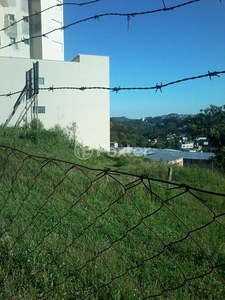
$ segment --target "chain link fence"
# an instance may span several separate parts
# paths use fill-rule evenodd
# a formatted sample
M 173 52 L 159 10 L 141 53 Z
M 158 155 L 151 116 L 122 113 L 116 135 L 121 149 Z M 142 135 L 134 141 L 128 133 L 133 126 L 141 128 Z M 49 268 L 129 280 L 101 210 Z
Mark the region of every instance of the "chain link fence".
M 179 299 L 222 299 L 225 293 L 225 210 L 225 194 L 196 189 L 186 185 L 106 169 L 102 170 L 89 168 L 66 161 L 32 155 L 7 146 L 0 146 L 0 299 Z

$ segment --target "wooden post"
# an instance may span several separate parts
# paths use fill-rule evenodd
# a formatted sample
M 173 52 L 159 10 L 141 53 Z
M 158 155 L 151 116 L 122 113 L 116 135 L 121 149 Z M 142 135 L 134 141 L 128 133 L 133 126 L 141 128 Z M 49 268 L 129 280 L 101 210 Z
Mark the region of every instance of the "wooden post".
M 172 167 L 169 167 L 168 172 L 168 181 L 170 181 L 171 183 L 172 179 Z

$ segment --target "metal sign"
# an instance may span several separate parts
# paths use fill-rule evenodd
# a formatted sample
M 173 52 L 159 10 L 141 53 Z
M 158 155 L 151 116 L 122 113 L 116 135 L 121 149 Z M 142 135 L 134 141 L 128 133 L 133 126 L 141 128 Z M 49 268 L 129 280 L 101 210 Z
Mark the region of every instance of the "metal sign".
M 27 92 L 26 97 L 27 100 L 36 95 L 39 93 L 39 62 L 35 62 L 37 63 L 33 63 L 33 68 L 26 72 L 26 88 Z

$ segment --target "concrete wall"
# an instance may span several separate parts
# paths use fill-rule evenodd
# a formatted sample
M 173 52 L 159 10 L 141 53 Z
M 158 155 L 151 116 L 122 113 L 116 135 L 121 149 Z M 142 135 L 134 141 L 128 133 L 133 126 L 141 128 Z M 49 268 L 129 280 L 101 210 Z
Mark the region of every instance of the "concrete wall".
M 38 97 L 38 106 L 45 106 L 45 114 L 39 114 L 39 118 L 46 128 L 50 128 L 57 124 L 63 127 L 67 126 L 72 122 L 76 122 L 78 128 L 77 133 L 77 137 L 79 141 L 89 145 L 94 148 L 102 147 L 109 150 L 110 144 L 110 116 L 109 91 L 105 90 L 55 90 L 54 92 L 50 91 L 40 91 Z M 44 79 L 44 85 L 40 85 L 40 88 L 53 86 L 55 87 L 74 86 L 78 87 L 87 86 L 109 86 L 109 57 L 85 55 L 80 55 L 72 62 L 41 60 L 39 62 L 39 77 Z M 22 90 L 25 85 L 25 72 L 32 68 L 34 60 L 30 59 L 21 59 L 0 57 L 0 94 Z M 0 124 L 5 122 L 9 115 L 19 95 L 20 94 L 9 97 L 0 97 Z M 22 108 L 26 107 L 24 101 L 12 119 L 9 125 L 14 125 L 18 118 Z
M 64 30 L 57 30 L 52 33 L 48 35 L 48 38 L 43 37 L 42 40 L 42 59 L 64 60 Z M 46 33 L 50 31 L 61 27 L 64 26 L 63 13 L 63 6 L 59 6 L 46 11 L 46 12 L 42 14 L 42 33 Z M 49 7 L 63 2 L 64 1 L 54 0 L 41 0 L 41 10 L 43 10 Z

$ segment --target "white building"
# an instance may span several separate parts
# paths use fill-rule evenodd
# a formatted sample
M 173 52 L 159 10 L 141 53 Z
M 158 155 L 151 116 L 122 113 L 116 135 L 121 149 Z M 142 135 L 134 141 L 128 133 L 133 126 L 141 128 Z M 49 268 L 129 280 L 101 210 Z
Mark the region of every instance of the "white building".
M 52 33 L 46 38 L 42 36 L 38 38 L 31 38 L 33 37 L 44 34 L 56 28 L 61 28 L 63 25 L 63 6 L 58 6 L 54 7 L 40 14 L 31 17 L 30 15 L 34 13 L 63 2 L 58 0 L 0 0 L 0 28 L 8 28 L 0 32 L 0 95 L 16 91 L 22 91 L 25 86 L 25 75 L 27 71 L 31 69 L 37 60 L 39 63 L 39 80 L 40 88 L 53 86 L 58 87 L 109 87 L 109 58 L 105 56 L 79 55 L 69 62 L 64 62 L 64 53 L 63 30 L 58 30 Z M 43 91 L 40 89 L 37 99 L 38 103 L 38 118 L 44 125 L 46 129 L 53 127 L 57 124 L 64 128 L 75 122 L 77 126 L 77 140 L 80 142 L 93 148 L 103 148 L 109 151 L 110 145 L 110 114 L 109 91 L 100 89 L 86 90 L 85 91 L 64 89 L 52 91 Z M 16 94 L 9 97 L 0 97 L 0 124 L 5 124 L 20 94 Z M 26 99 L 24 98 L 13 116 L 10 120 L 9 125 L 13 126 L 17 124 L 18 119 L 26 105 Z M 36 110 L 32 106 L 27 116 L 29 121 L 33 118 Z M 22 39 L 22 43 L 14 44 Z M 9 24 L 20 21 L 11 26 Z M 10 44 L 10 47 L 3 47 Z
M 109 91 L 97 89 L 95 90 L 79 90 L 62 89 L 53 91 L 44 91 L 40 90 L 38 96 L 38 118 L 44 124 L 45 128 L 53 127 L 57 124 L 64 128 L 74 121 L 77 126 L 77 138 L 79 142 L 86 144 L 94 148 L 103 148 L 108 150 L 110 146 L 110 121 L 109 98 Z M 73 61 L 69 62 L 43 60 L 39 60 L 39 76 L 40 88 L 44 87 L 48 88 L 52 86 L 57 87 L 84 87 L 109 86 L 109 57 L 86 55 L 78 55 Z M 12 91 L 21 91 L 25 85 L 25 72 L 32 68 L 34 60 L 30 59 L 12 58 L 2 57 L 0 60 L 0 94 L 6 94 Z M 0 97 L 0 124 L 4 124 L 13 109 L 13 107 L 19 96 L 19 93 L 10 97 Z M 26 104 L 26 100 L 24 99 L 8 125 L 15 125 L 20 115 Z M 28 115 L 30 119 L 32 110 Z
M 184 150 L 189 150 L 194 148 L 194 142 L 182 142 L 180 141 L 179 145 L 179 149 Z
M 52 30 L 60 28 L 63 26 L 63 6 L 57 6 L 45 11 L 42 13 L 34 14 L 57 4 L 62 4 L 62 1 L 58 0 L 0 0 L 0 29 L 5 29 L 0 32 L 0 48 L 3 47 L 0 51 L 0 56 L 29 58 L 38 59 L 43 59 L 64 60 L 64 37 L 63 30 L 57 30 L 46 37 L 42 36 Z M 35 36 L 41 36 L 36 39 Z M 4 47 L 10 45 L 10 47 Z

